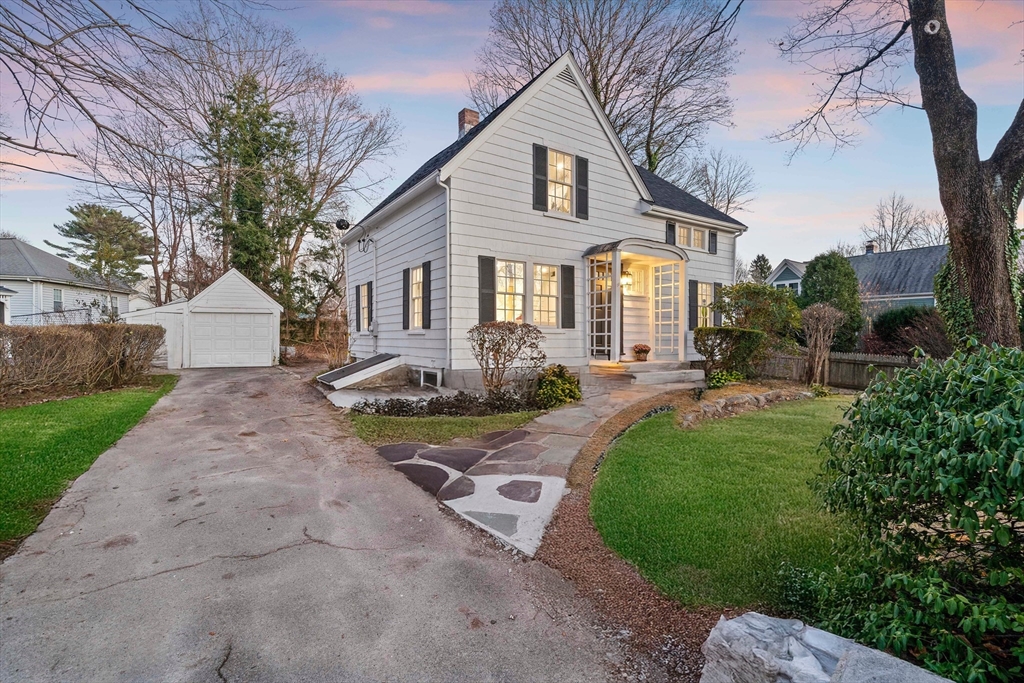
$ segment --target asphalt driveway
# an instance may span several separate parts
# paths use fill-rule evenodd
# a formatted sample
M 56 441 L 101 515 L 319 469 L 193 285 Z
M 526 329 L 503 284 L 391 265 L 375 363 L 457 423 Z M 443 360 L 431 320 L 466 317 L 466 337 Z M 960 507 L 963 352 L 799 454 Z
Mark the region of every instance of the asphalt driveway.
M 348 432 L 334 409 L 306 384 L 282 368 L 187 371 L 173 392 L 72 486 L 35 533 L 0 568 L 0 681 L 29 681 L 596 681 L 619 675 L 609 663 L 621 657 L 615 642 L 601 638 L 570 585 L 543 564 L 516 560 L 478 532 L 469 531 Z

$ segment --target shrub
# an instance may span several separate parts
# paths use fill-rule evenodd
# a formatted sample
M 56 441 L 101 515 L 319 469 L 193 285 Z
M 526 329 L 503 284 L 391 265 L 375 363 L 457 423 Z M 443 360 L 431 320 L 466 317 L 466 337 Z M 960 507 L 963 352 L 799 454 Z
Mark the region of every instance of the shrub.
M 795 335 L 800 326 L 800 311 L 795 302 L 790 288 L 779 289 L 769 285 L 745 282 L 722 288 L 720 296 L 713 305 L 714 310 L 721 312 L 730 325 L 742 328 L 759 330 L 768 334 L 768 347 L 777 350 L 786 350 L 795 346 Z
M 801 315 L 808 352 L 805 381 L 809 384 L 825 384 L 825 368 L 836 332 L 846 316 L 843 312 L 828 304 L 818 303 L 810 306 L 803 311 Z
M 536 401 L 532 394 L 506 390 L 496 390 L 484 395 L 461 391 L 454 394 L 440 395 L 425 399 L 392 398 L 359 401 L 352 407 L 352 411 L 359 414 L 378 415 L 396 417 L 419 417 L 438 416 L 459 417 L 464 416 L 475 417 L 532 410 L 537 408 Z
M 900 332 L 911 325 L 930 310 L 935 310 L 930 307 L 918 306 L 907 306 L 888 310 L 878 315 L 872 323 L 873 332 L 884 342 L 891 345 L 898 345 Z
M 576 401 L 581 400 L 582 396 L 578 379 L 569 373 L 568 369 L 564 365 L 556 364 L 547 367 L 539 374 L 536 396 L 536 402 L 539 407 L 546 410 L 556 408 L 562 405 Z
M 927 355 L 937 359 L 946 359 L 953 353 L 954 347 L 946 332 L 945 324 L 941 316 L 936 309 L 931 308 L 898 333 L 898 341 L 901 348 L 908 354 L 912 353 L 915 348 L 919 348 Z
M 864 325 L 859 294 L 859 283 L 855 272 L 847 259 L 834 250 L 813 258 L 808 264 L 801 283 L 802 293 L 796 300 L 801 309 L 816 303 L 828 303 L 841 311 L 847 316 L 836 334 L 832 346 L 832 351 L 847 352 L 855 350 L 858 335 Z
M 755 371 L 754 362 L 767 341 L 767 335 L 762 331 L 733 327 L 704 327 L 694 330 L 694 347 L 704 358 L 704 369 L 707 377 L 717 370 L 723 370 L 740 373 L 746 376 L 752 375 Z
M 711 372 L 706 381 L 706 385 L 708 389 L 715 389 L 723 387 L 732 382 L 738 382 L 744 379 L 743 374 L 722 370 Z
M 483 385 L 486 391 L 490 392 L 503 389 L 519 380 L 529 377 L 544 365 L 546 358 L 544 351 L 540 347 L 540 343 L 544 338 L 539 328 L 533 325 L 510 322 L 489 322 L 477 324 L 470 329 L 467 336 L 473 354 L 481 368 Z
M 820 384 L 811 384 L 810 389 L 816 398 L 821 398 L 830 396 L 832 394 L 832 390 L 830 387 Z
M 900 369 L 890 381 L 882 374 L 848 410 L 845 419 L 824 442 L 827 454 L 817 488 L 829 510 L 848 519 L 858 533 L 858 546 L 850 550 L 842 569 L 817 577 L 813 615 L 824 628 L 915 660 L 939 674 L 961 681 L 1020 681 L 1024 651 L 1024 353 L 1018 349 L 980 347 L 972 341 L 969 351 L 959 351 L 943 363 L 929 358 L 917 368 Z
M 164 331 L 162 327 L 149 325 L 97 324 L 96 325 L 0 326 L 0 396 L 26 392 L 87 390 L 116 388 L 134 382 L 148 370 L 156 353 L 163 341 Z

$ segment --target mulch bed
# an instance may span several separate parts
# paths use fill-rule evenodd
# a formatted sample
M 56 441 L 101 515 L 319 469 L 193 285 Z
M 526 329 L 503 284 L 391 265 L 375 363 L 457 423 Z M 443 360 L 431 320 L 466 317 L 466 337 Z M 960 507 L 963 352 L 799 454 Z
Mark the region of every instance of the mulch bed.
M 588 597 L 609 621 L 629 631 L 629 643 L 660 663 L 674 679 L 697 683 L 703 666 L 701 646 L 720 617 L 732 618 L 746 609 L 688 608 L 663 595 L 630 564 L 605 545 L 589 514 L 591 491 L 600 461 L 615 439 L 636 423 L 655 413 L 675 410 L 678 416 L 700 410 L 693 390 L 682 390 L 657 395 L 626 408 L 601 426 L 580 452 L 571 467 L 566 481 L 571 490 L 561 501 L 545 534 L 536 558 L 553 567 L 575 584 L 580 593 Z M 792 383 L 774 382 L 748 383 L 703 392 L 701 403 L 745 393 L 757 394 L 777 389 L 795 393 L 806 388 Z

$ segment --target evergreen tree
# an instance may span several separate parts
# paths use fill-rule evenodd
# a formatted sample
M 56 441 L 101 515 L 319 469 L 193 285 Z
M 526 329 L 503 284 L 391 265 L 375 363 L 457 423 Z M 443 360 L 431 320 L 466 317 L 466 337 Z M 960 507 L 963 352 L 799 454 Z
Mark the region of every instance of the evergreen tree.
M 117 210 L 93 204 L 81 204 L 68 209 L 74 218 L 66 223 L 54 225 L 57 232 L 68 241 L 69 245 L 59 245 L 46 241 L 48 245 L 58 250 L 61 257 L 75 260 L 79 264 L 74 267 L 78 276 L 91 278 L 104 285 L 109 302 L 113 294 L 113 288 L 118 285 L 131 286 L 140 280 L 142 276 L 139 270 L 146 262 L 150 244 L 140 225 Z M 113 307 L 108 307 L 107 314 L 113 323 Z
M 753 281 L 759 284 L 764 284 L 771 273 L 772 267 L 767 257 L 763 254 L 759 254 L 752 261 L 750 267 L 750 274 Z
M 802 293 L 797 299 L 798 305 L 803 308 L 815 303 L 827 303 L 837 308 L 845 314 L 846 318 L 837 332 L 832 347 L 833 351 L 847 352 L 855 350 L 859 332 L 863 328 L 865 320 L 862 314 L 859 293 L 859 283 L 855 272 L 848 260 L 836 251 L 830 251 L 814 258 L 808 263 L 801 284 Z

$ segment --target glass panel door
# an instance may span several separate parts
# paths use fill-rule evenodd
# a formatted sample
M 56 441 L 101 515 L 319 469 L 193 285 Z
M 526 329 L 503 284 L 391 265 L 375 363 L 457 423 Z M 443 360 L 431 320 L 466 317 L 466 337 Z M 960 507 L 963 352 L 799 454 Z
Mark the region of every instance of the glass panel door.
M 656 358 L 660 360 L 677 359 L 679 354 L 680 331 L 680 263 L 665 264 L 652 267 L 652 295 L 653 305 L 654 351 Z
M 591 358 L 610 360 L 612 355 L 612 320 L 613 254 L 609 252 L 587 258 L 588 325 L 589 329 L 589 350 Z

